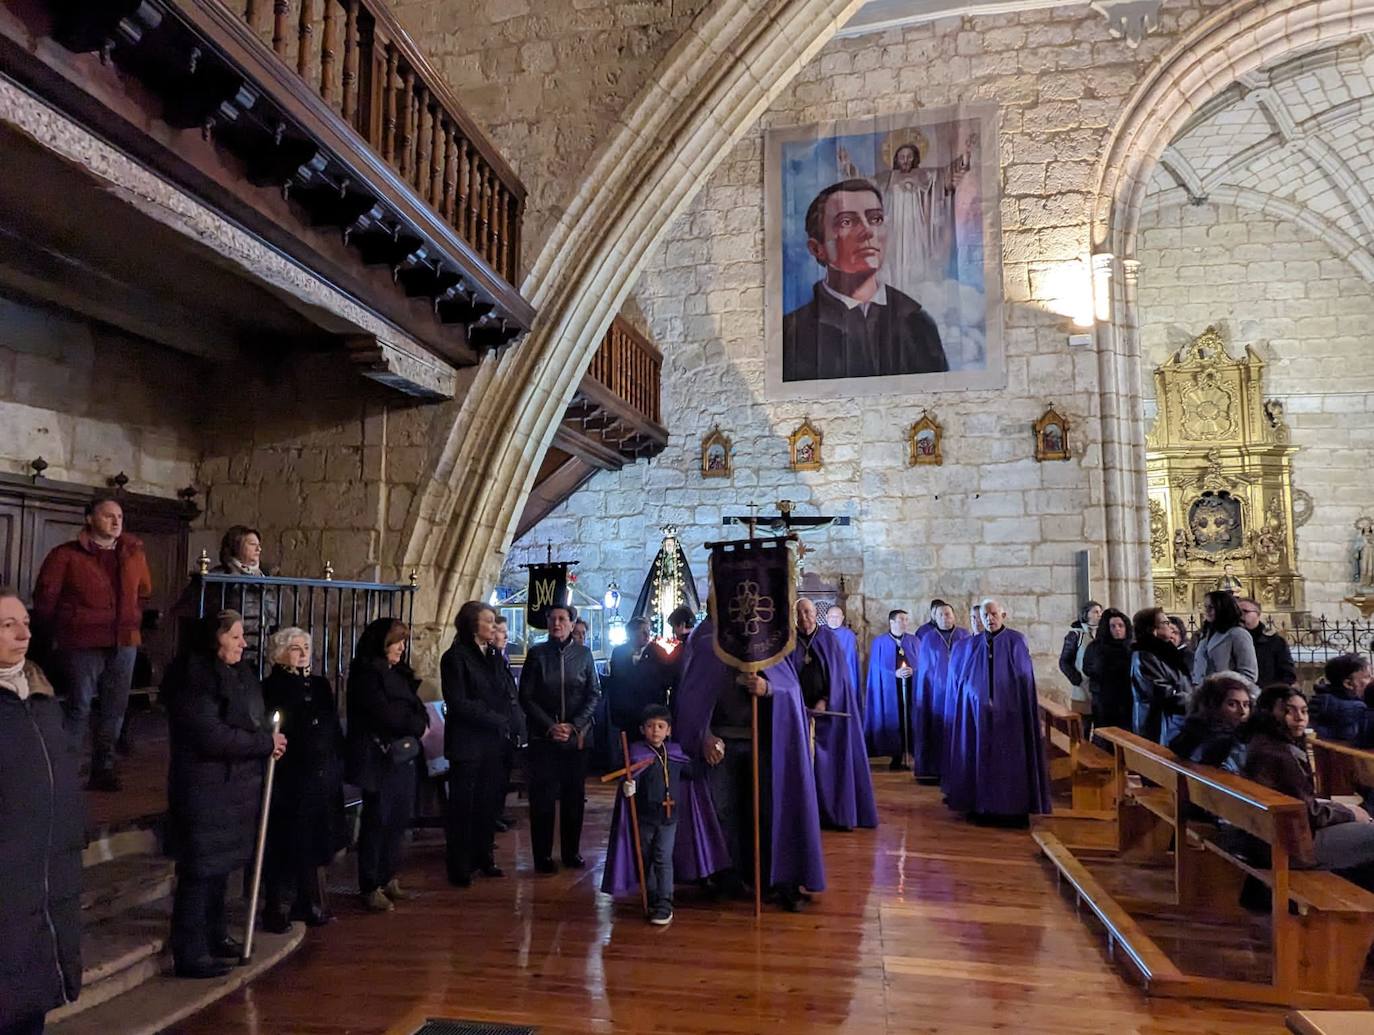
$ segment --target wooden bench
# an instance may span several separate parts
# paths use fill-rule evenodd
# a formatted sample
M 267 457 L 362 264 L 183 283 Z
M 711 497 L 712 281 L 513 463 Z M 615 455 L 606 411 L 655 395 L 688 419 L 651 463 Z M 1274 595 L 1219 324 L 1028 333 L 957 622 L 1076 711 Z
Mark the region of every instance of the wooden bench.
M 1052 783 L 1070 781 L 1072 792 L 1072 808 L 1076 810 L 1107 810 L 1115 808 L 1112 756 L 1094 745 L 1084 735 L 1082 716 L 1051 699 L 1041 696 L 1037 699 L 1050 759 L 1050 775 Z
M 1354 747 L 1340 742 L 1315 739 L 1311 743 L 1320 795 L 1328 797 L 1335 795 L 1359 795 L 1365 789 L 1374 787 L 1374 751 Z
M 1374 1019 L 1369 1012 L 1361 1011 L 1304 1011 L 1287 1015 L 1285 1022 L 1287 1029 L 1295 1035 L 1367 1035 L 1374 1030 Z
M 1315 855 L 1304 803 L 1232 774 L 1180 760 L 1164 747 L 1120 729 L 1108 728 L 1094 734 L 1113 746 L 1117 817 L 1113 855 L 1123 859 L 1155 857 L 1173 862 L 1173 906 L 1200 915 L 1237 913 L 1240 888 L 1247 875 L 1261 881 L 1272 890 L 1271 926 L 1272 966 L 1268 982 L 1225 980 L 1183 973 L 1130 916 L 1132 905 L 1110 896 L 1068 847 L 1050 832 L 1037 830 L 1034 836 L 1044 852 L 1106 927 L 1113 951 L 1118 945 L 1152 994 L 1232 1000 L 1320 1008 L 1364 1008 L 1369 1004 L 1357 989 L 1374 933 L 1374 895 L 1331 873 L 1308 869 Z M 1270 864 L 1266 867 L 1239 857 L 1217 841 L 1217 826 L 1198 817 L 1196 808 L 1269 845 Z M 1142 778 L 1138 788 L 1127 779 L 1130 773 Z

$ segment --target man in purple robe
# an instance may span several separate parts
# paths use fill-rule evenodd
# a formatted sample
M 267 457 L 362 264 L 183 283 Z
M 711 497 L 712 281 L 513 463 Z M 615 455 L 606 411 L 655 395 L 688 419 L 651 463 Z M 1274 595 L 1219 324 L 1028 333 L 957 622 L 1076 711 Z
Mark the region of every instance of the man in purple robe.
M 930 601 L 927 619 L 913 634 L 918 643 L 936 630 L 936 613 L 940 608 L 950 606 L 943 599 L 935 598 Z
M 977 821 L 1024 827 L 1030 813 L 1045 814 L 1051 812 L 1050 787 L 1045 746 L 1039 721 L 1035 680 L 1030 654 L 1024 636 L 1005 626 L 1006 612 L 995 599 L 983 600 L 979 611 L 986 631 L 969 639 L 952 653 L 946 693 L 953 699 L 950 711 L 948 767 L 942 783 L 949 806 Z
M 855 689 L 855 717 L 862 715 L 862 702 L 860 698 L 859 691 L 863 684 L 860 674 L 860 665 L 857 638 L 852 630 L 845 625 L 845 612 L 837 605 L 832 605 L 826 612 L 826 625 L 834 634 L 841 648 L 851 673 L 852 683 Z
M 798 672 L 803 698 L 814 724 L 814 771 L 821 824 L 847 832 L 857 826 L 871 828 L 877 826 L 877 814 L 863 734 L 855 707 L 856 692 L 849 668 L 833 630 L 819 624 L 814 603 L 805 597 L 797 601 L 797 645 L 791 658 Z
M 946 746 L 946 683 L 951 655 L 958 644 L 970 637 L 967 631 L 956 627 L 954 610 L 949 604 L 937 600 L 932 608 L 932 629 L 919 640 L 916 661 L 915 692 L 913 696 L 913 767 L 917 781 L 921 783 L 938 783 L 943 769 Z
M 759 701 L 760 779 L 760 871 L 773 896 L 787 909 L 797 911 L 807 891 L 823 891 L 825 884 L 816 789 L 810 754 L 808 724 L 798 678 L 790 657 L 754 676 L 740 674 L 718 658 L 714 649 L 715 623 L 710 617 L 696 628 L 688 641 L 676 703 L 676 728 L 680 745 L 704 773 L 729 854 L 716 863 L 714 884 L 724 892 L 740 894 L 753 875 L 752 697 Z
M 895 609 L 889 612 L 889 631 L 874 639 L 870 649 L 864 716 L 869 756 L 891 755 L 890 770 L 897 771 L 908 769 L 906 757 L 911 745 L 910 714 L 911 685 L 918 646 L 914 637 L 907 631 L 909 615 L 905 610 Z

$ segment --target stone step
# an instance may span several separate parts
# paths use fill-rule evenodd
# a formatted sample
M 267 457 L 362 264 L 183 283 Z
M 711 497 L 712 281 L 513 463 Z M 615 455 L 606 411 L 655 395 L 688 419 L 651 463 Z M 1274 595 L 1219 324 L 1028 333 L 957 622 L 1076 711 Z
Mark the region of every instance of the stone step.
M 86 926 L 82 936 L 83 982 L 79 1000 L 49 1014 L 49 1023 L 69 1018 L 126 993 L 170 968 L 170 958 L 165 952 L 170 925 L 171 898 L 164 898 L 155 902 L 132 908 L 116 917 Z
M 92 925 L 166 897 L 172 893 L 174 866 L 170 860 L 151 854 L 125 855 L 84 868 L 81 900 L 83 925 Z
M 256 933 L 253 959 L 245 966 L 234 967 L 225 977 L 214 979 L 179 979 L 167 972 L 159 973 L 128 991 L 54 1022 L 57 1014 L 50 1014 L 47 1035 L 155 1035 L 168 1029 L 246 984 L 282 960 L 299 946 L 305 937 L 305 925 L 297 923 L 285 934 L 278 935 L 262 932 Z
M 82 855 L 83 866 L 88 867 L 131 855 L 157 855 L 161 850 L 161 834 L 164 817 L 156 816 L 116 827 L 101 827 L 88 833 L 90 840 Z

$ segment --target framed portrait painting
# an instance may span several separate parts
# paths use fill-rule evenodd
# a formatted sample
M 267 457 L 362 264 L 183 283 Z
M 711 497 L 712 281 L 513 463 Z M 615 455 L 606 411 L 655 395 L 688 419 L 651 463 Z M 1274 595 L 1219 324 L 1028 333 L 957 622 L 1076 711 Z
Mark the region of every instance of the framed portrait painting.
M 823 437 L 821 432 L 807 418 L 789 437 L 790 468 L 797 471 L 818 470 L 822 467 L 821 452 Z
M 908 466 L 935 465 L 942 465 L 942 443 L 943 431 L 942 426 L 924 411 L 921 417 L 910 428 L 908 434 Z
M 765 144 L 766 386 L 769 398 L 848 398 L 856 396 L 1002 387 L 1004 383 L 997 117 L 996 105 L 975 104 L 872 118 L 769 130 Z
M 1051 461 L 1061 461 L 1070 459 L 1069 438 L 1069 424 L 1066 418 L 1052 406 L 1033 424 L 1035 440 L 1035 459 L 1040 462 Z
M 710 432 L 703 438 L 701 448 L 701 475 L 705 478 L 729 478 L 732 473 L 732 440 L 720 430 L 719 426 L 714 426 Z

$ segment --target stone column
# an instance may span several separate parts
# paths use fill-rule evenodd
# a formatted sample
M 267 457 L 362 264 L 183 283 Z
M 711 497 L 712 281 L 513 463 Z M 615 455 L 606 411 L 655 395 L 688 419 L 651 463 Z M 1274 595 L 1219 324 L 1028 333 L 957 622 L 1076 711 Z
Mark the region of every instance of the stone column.
M 1124 276 L 1117 278 L 1118 262 L 1114 254 L 1103 251 L 1092 256 L 1095 313 L 1098 318 L 1096 337 L 1098 359 L 1105 558 L 1105 599 L 1128 610 L 1140 600 L 1143 587 L 1141 555 L 1146 543 L 1144 517 L 1148 510 L 1145 496 L 1143 420 L 1139 388 L 1138 353 L 1134 312 L 1135 278 L 1139 264 L 1131 260 L 1122 264 Z

